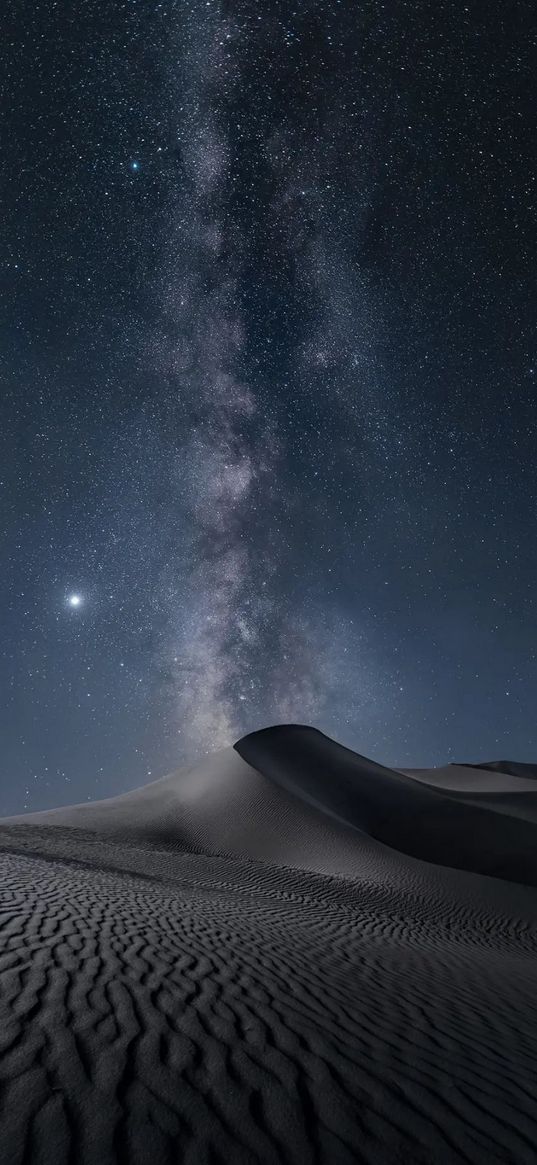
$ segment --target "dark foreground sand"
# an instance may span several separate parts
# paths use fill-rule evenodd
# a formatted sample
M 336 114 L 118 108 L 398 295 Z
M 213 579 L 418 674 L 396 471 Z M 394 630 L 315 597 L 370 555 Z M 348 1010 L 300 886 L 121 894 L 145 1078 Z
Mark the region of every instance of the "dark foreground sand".
M 425 1165 L 537 1162 L 537 770 L 475 765 L 397 772 L 361 759 L 312 730 L 290 726 L 254 734 L 206 762 L 117 799 L 0 822 L 0 1164 L 8 1165 L 159 1165 L 166 1162 L 206 1165 L 355 1163 Z

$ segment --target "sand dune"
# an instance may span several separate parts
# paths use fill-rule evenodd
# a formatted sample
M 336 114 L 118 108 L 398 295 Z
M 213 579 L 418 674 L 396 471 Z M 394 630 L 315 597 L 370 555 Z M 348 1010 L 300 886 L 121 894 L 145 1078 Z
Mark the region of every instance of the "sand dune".
M 534 798 L 530 777 L 492 764 L 401 772 L 376 764 L 301 726 L 282 726 L 251 735 L 203 762 L 119 798 L 0 821 L 0 1160 L 3 1165 L 157 1165 L 164 1163 L 329 1165 L 333 1163 L 440 1165 L 462 1162 L 532 1163 L 537 1160 L 536 1035 L 537 892 L 533 819 L 517 816 L 514 809 Z
M 495 771 L 504 773 L 521 778 L 531 780 L 537 780 L 537 765 L 519 762 L 515 762 L 506 760 L 499 760 L 501 761 L 483 762 L 474 764 L 468 767 L 478 768 L 484 770 Z
M 528 781 L 499 770 L 483 769 L 479 766 L 455 764 L 429 769 L 402 769 L 397 771 L 416 780 L 421 781 L 444 790 L 458 790 L 462 792 L 475 792 L 487 795 L 497 792 L 530 794 L 537 791 L 537 780 L 534 789 Z
M 388 769 L 343 747 L 313 728 L 286 724 L 254 733 L 244 738 L 235 746 L 242 757 L 271 780 L 307 803 L 400 851 L 431 862 L 537 885 L 537 791 L 528 793 L 528 782 L 524 782 L 526 804 L 524 813 L 520 802 L 517 812 L 514 788 L 518 778 L 505 774 L 501 791 L 494 787 L 497 772 L 489 773 L 488 768 L 480 770 L 481 784 L 475 775 L 470 793 L 423 774 L 416 780 L 416 772 Z

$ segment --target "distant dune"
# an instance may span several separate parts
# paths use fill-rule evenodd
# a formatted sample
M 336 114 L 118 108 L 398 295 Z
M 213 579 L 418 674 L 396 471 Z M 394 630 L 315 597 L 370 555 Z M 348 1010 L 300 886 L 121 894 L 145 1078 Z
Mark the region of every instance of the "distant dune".
M 461 1162 L 534 1164 L 537 1159 L 537 1007 L 537 767 L 508 761 L 420 770 L 391 770 L 344 748 L 312 728 L 289 724 L 258 731 L 202 762 L 118 798 L 0 820 L 0 1165 L 157 1165 L 338 1164 L 450 1165 Z

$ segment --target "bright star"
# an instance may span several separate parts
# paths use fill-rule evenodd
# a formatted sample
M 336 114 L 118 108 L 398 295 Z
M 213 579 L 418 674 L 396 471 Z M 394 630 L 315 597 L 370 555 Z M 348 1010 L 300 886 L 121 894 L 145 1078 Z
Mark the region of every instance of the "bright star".
M 137 161 L 133 161 L 131 164 L 131 169 L 135 171 L 137 171 L 139 168 L 139 162 Z
M 71 594 L 68 598 L 68 602 L 70 606 L 75 608 L 80 606 L 82 601 L 80 595 L 76 594 Z

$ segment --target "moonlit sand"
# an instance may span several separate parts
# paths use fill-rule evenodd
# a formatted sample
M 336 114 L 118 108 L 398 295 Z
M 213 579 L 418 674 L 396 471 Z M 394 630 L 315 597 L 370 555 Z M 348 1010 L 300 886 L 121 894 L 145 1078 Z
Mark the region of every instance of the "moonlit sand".
M 289 725 L 254 733 L 203 762 L 111 800 L 2 820 L 0 824 L 1 898 L 0 991 L 1 1165 L 172 1165 L 273 1165 L 505 1163 L 534 1165 L 536 1158 L 537 767 L 500 762 L 426 770 L 394 771 L 360 757 L 312 729 Z

